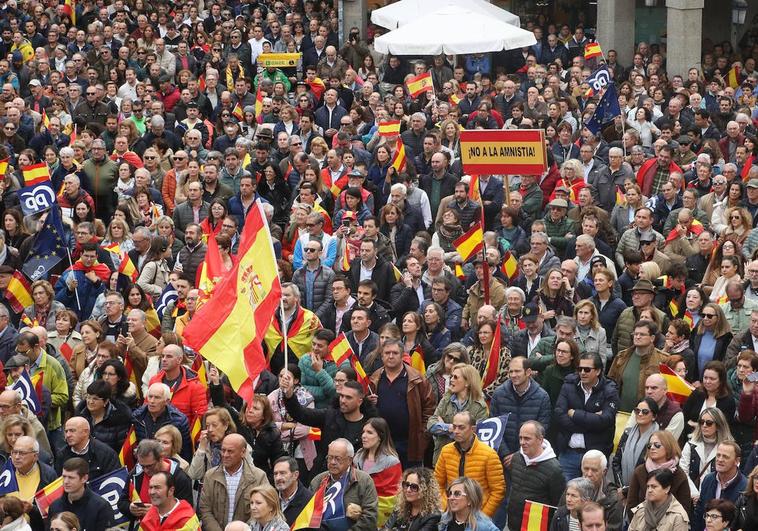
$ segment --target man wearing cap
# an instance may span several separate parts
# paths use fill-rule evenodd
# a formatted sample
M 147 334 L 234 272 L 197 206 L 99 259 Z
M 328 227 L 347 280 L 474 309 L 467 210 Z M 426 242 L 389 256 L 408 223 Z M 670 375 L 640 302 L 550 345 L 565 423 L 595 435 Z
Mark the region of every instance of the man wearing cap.
M 41 114 L 43 110 L 48 108 L 51 104 L 51 100 L 45 95 L 45 91 L 40 80 L 38 79 L 32 79 L 29 83 L 30 90 L 32 95 L 25 99 L 25 104 L 34 111 Z
M 651 308 L 658 314 L 659 322 L 663 323 L 661 329 L 668 330 L 669 317 L 659 309 L 652 306 L 655 295 L 655 288 L 649 280 L 644 279 L 637 281 L 632 290 L 632 306 L 624 310 L 619 317 L 611 339 L 612 350 L 616 354 L 628 348 L 632 345 L 632 332 L 639 317 L 640 312 L 644 309 Z
M 673 159 L 676 164 L 685 171 L 689 170 L 696 158 L 696 154 L 690 148 L 692 141 L 688 135 L 682 134 L 677 140 L 679 147 L 674 155 Z
M 653 214 L 651 209 L 647 207 L 641 207 L 635 212 L 634 227 L 626 230 L 619 239 L 615 254 L 616 262 L 620 267 L 624 267 L 623 253 L 628 250 L 639 250 L 642 236 L 649 236 L 653 235 L 660 245 L 664 240 L 663 236 L 652 228 L 653 218 Z
M 658 328 L 654 321 L 640 320 L 633 325 L 633 334 L 627 334 L 633 336 L 633 344 L 627 348 L 620 350 L 614 358 L 608 373 L 608 378 L 617 384 L 619 391 L 618 411 L 625 412 L 631 412 L 645 395 L 645 383 L 648 377 L 659 372 L 659 364 L 665 362 L 669 354 L 655 348 L 654 343 Z M 637 284 L 646 283 L 650 285 L 649 281 L 643 280 Z M 652 289 L 652 285 L 644 287 Z M 663 329 L 667 328 L 666 322 Z
M 667 274 L 671 266 L 671 259 L 657 248 L 659 243 L 654 235 L 649 233 L 647 234 L 643 234 L 640 238 L 640 245 L 639 250 L 642 256 L 643 262 L 650 261 L 655 262 L 659 267 L 662 275 Z
M 553 199 L 548 205 L 548 213 L 544 218 L 545 227 L 549 242 L 559 257 L 563 256 L 565 252 L 568 240 L 574 236 L 575 228 L 574 222 L 567 218 L 568 204 L 566 200 L 562 199 Z
M 176 126 L 175 133 L 178 137 L 183 137 L 187 131 L 192 130 L 199 131 L 202 137 L 202 142 L 203 146 L 207 142 L 209 133 L 207 127 L 200 117 L 199 112 L 199 107 L 197 101 L 191 101 L 186 104 L 186 109 L 187 117 L 179 122 Z
M 524 324 L 525 328 L 515 333 L 512 340 L 512 351 L 519 356 L 523 355 L 530 358 L 533 351 L 542 338 L 545 338 L 553 335 L 552 329 L 544 324 L 544 319 L 540 313 L 538 305 L 531 302 L 524 306 L 522 311 L 521 320 Z M 510 287 L 506 291 L 506 297 L 510 296 L 510 290 L 518 288 Z

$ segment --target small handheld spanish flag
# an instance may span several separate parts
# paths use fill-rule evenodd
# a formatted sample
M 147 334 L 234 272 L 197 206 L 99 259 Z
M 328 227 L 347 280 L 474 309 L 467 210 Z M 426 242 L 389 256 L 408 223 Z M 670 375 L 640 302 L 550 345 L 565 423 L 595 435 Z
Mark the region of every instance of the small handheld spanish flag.
M 385 121 L 379 124 L 378 130 L 379 136 L 389 137 L 396 136 L 400 134 L 401 121 L 397 120 L 388 120 L 390 121 Z
M 432 77 L 430 72 L 426 72 L 408 79 L 406 84 L 409 94 L 412 98 L 416 98 L 419 95 L 425 92 L 434 92 Z
M 465 233 L 458 237 L 453 243 L 464 262 L 466 262 L 477 253 L 481 251 L 483 247 L 483 232 L 481 224 L 477 222 Z
M 591 42 L 586 45 L 584 51 L 584 56 L 585 60 L 587 60 L 595 57 L 599 57 L 603 54 L 599 43 L 595 42 Z

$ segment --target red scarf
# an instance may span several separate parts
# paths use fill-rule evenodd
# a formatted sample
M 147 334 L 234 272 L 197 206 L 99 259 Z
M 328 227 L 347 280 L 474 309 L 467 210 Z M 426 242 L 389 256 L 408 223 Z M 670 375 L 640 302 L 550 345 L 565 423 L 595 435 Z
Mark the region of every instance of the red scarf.
M 79 260 L 74 263 L 71 269 L 75 271 L 81 271 L 86 274 L 90 272 L 90 271 L 94 271 L 97 276 L 103 282 L 107 283 L 111 274 L 111 270 L 105 264 L 101 264 L 96 260 L 92 266 L 88 268 Z

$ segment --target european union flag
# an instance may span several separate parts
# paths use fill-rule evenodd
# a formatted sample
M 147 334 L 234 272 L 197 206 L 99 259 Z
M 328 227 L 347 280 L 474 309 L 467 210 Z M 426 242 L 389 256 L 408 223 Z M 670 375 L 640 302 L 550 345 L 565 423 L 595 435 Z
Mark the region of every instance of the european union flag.
M 48 278 L 49 272 L 55 266 L 67 255 L 64 230 L 59 207 L 56 203 L 48 212 L 43 227 L 38 233 L 28 258 L 23 267 L 23 272 L 33 281 Z
M 597 136 L 603 126 L 612 120 L 616 116 L 621 115 L 616 88 L 614 83 L 609 83 L 605 92 L 598 103 L 595 111 L 591 119 L 587 121 L 585 125 L 593 134 Z

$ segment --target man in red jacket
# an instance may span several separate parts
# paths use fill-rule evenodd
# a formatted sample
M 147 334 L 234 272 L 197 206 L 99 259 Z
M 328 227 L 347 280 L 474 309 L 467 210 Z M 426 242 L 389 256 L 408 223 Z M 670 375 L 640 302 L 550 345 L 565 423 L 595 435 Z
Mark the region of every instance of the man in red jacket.
M 161 355 L 161 371 L 150 380 L 149 384 L 160 383 L 165 383 L 172 391 L 171 403 L 187 417 L 191 428 L 196 418 L 202 417 L 208 409 L 207 396 L 207 388 L 198 378 L 196 373 L 186 367 L 182 366 L 183 354 L 181 347 L 174 345 L 167 345 Z
M 672 161 L 672 151 L 669 146 L 665 145 L 659 148 L 655 157 L 646 161 L 640 168 L 637 175 L 637 183 L 640 187 L 643 195 L 647 197 L 651 197 L 659 193 L 663 183 L 667 182 L 671 173 L 677 172 L 681 173 L 682 169 Z
M 176 531 L 196 531 L 201 529 L 200 523 L 191 505 L 186 500 L 178 500 L 175 496 L 174 476 L 169 473 L 162 471 L 151 476 L 149 483 L 149 493 L 151 504 L 150 508 L 140 522 L 140 529 L 147 531 L 169 530 Z

